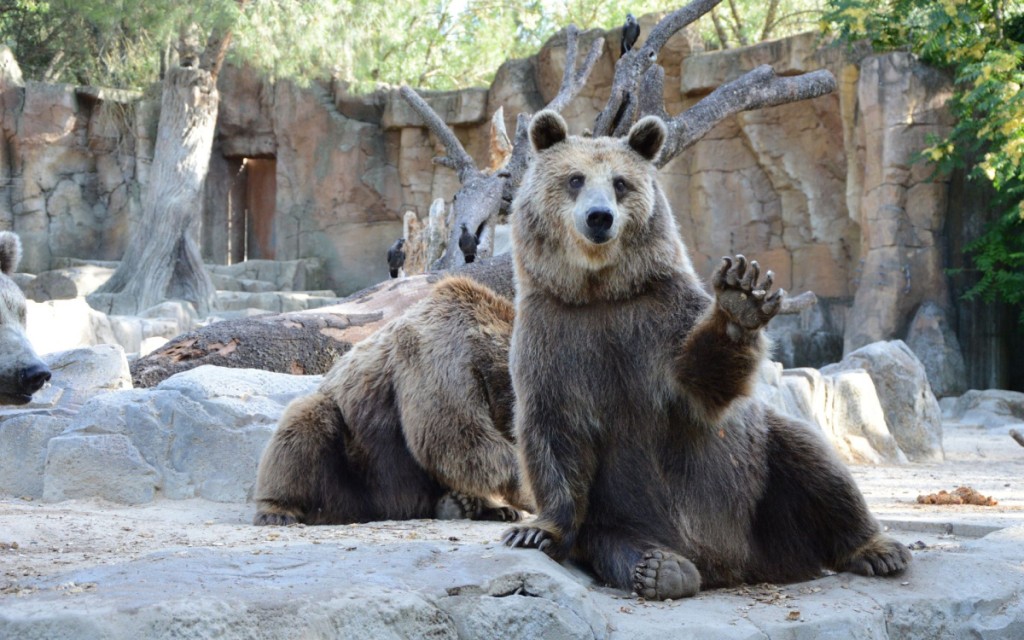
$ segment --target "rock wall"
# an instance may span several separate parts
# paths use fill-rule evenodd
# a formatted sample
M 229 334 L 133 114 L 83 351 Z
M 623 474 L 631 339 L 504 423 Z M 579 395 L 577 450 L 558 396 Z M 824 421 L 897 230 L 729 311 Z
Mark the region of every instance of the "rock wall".
M 805 341 L 784 337 L 786 366 L 820 366 L 874 340 L 906 339 L 922 361 L 938 363 L 932 383 L 944 393 L 959 393 L 966 378 L 956 334 L 964 323 L 954 318 L 945 272 L 948 242 L 943 236 L 949 205 L 950 179 L 932 177 L 930 167 L 912 161 L 930 134 L 943 135 L 952 125 L 944 104 L 952 89 L 948 78 L 904 53 L 873 55 L 822 44 L 813 33 L 726 52 L 701 52 L 699 42 L 684 30 L 662 50 L 666 106 L 674 114 L 758 64 L 769 63 L 782 75 L 828 68 L 839 78 L 839 91 L 814 100 L 741 114 L 726 120 L 663 170 L 663 181 L 698 270 L 706 274 L 723 254 L 746 253 L 775 271 L 777 283 L 792 293 L 813 291 L 821 302 L 819 310 L 789 324 L 813 328 Z M 431 162 L 442 150 L 394 89 L 353 96 L 342 81 L 328 81 L 301 87 L 287 80 L 269 84 L 247 68 L 226 68 L 220 77 L 221 105 L 204 210 L 203 249 L 208 262 L 223 264 L 249 258 L 291 259 L 315 256 L 325 260 L 326 286 L 343 295 L 386 278 L 385 251 L 399 234 L 406 210 L 425 218 L 434 199 L 449 201 L 459 186 L 454 172 Z M 8 52 L 0 60 L 4 145 L 0 161 L 7 188 L 0 196 L 0 227 L 20 231 L 26 246 L 25 270 L 44 271 L 59 257 L 111 259 L 120 255 L 145 177 L 155 114 L 145 101 L 92 89 L 23 82 Z M 555 94 L 565 60 L 565 37 L 557 34 L 532 58 L 505 62 L 490 87 L 423 94 L 482 166 L 487 164 L 489 116 L 502 106 L 510 131 L 518 113 L 537 111 Z M 564 112 L 573 131 L 585 131 L 608 95 L 618 49 L 618 31 L 612 30 L 586 89 Z M 967 345 L 969 363 L 972 349 L 994 349 L 991 341 Z M 927 312 L 915 334 L 911 324 L 924 304 Z M 581 50 L 601 32 L 583 33 Z M 643 17 L 642 29 L 648 33 L 655 19 Z

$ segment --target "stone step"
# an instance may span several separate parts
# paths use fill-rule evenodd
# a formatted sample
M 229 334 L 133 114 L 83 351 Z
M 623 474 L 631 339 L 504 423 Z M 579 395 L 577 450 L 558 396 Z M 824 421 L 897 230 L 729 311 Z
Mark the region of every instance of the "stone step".
M 320 290 L 316 291 L 281 291 L 261 292 L 217 291 L 217 301 L 218 309 L 224 311 L 235 311 L 247 309 L 261 309 L 274 312 L 284 312 L 306 310 L 336 304 L 339 300 L 331 290 Z

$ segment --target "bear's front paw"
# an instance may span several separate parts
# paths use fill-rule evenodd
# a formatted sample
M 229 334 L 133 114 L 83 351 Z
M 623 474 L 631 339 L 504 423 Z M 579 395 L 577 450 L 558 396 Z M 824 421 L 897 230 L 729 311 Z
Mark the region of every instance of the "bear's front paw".
M 502 539 L 502 543 L 509 547 L 534 548 L 544 551 L 552 549 L 555 541 L 555 537 L 553 533 L 541 527 L 519 526 L 510 529 L 505 533 Z
M 865 576 L 886 576 L 900 573 L 910 564 L 912 557 L 908 548 L 900 542 L 883 535 L 878 535 L 855 553 L 846 566 L 845 570 Z
M 778 313 L 785 291 L 780 289 L 768 296 L 773 283 L 773 273 L 769 270 L 762 282 L 758 283 L 760 268 L 756 260 L 748 263 L 744 255 L 737 255 L 734 259 L 723 256 L 723 265 L 713 274 L 712 283 L 715 291 L 718 308 L 722 310 L 733 324 L 750 331 L 759 329 Z
M 700 575 L 695 565 L 689 560 L 672 552 L 654 549 L 646 552 L 634 570 L 633 588 L 637 595 L 649 600 L 658 600 L 675 599 L 694 596 L 700 589 Z

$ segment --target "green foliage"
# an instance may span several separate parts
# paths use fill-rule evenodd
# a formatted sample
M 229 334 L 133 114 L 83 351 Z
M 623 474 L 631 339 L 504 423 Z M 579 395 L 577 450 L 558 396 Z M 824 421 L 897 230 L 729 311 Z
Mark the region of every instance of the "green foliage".
M 958 167 L 966 168 L 973 179 L 986 180 L 995 188 L 1001 213 L 981 237 L 966 247 L 980 280 L 964 295 L 990 301 L 998 299 L 1021 308 L 1020 325 L 1024 329 L 1024 94 L 1020 91 L 1024 81 L 1024 2 L 1017 0 L 894 0 L 879 3 L 862 0 L 831 0 L 832 7 L 823 25 L 849 40 L 869 39 L 878 50 L 908 49 L 928 63 L 951 71 L 955 80 L 955 92 L 949 106 L 957 121 L 950 135 L 924 150 L 922 155 L 943 172 Z
M 445 89 L 488 84 L 503 60 L 532 54 L 557 30 L 572 22 L 582 29 L 615 27 L 623 24 L 626 14 L 664 13 L 682 6 L 681 0 L 528 0 L 520 4 L 494 0 L 252 0 L 242 3 L 237 0 L 0 0 L 0 38 L 13 49 L 28 78 L 123 87 L 144 87 L 158 79 L 181 32 L 190 23 L 203 39 L 216 29 L 229 30 L 234 34 L 228 59 L 248 62 L 277 77 L 308 78 L 333 74 L 351 82 L 358 90 L 372 90 L 377 84 L 408 84 L 422 88 Z M 815 25 L 824 0 L 728 0 L 695 25 L 708 48 L 725 48 L 789 34 Z

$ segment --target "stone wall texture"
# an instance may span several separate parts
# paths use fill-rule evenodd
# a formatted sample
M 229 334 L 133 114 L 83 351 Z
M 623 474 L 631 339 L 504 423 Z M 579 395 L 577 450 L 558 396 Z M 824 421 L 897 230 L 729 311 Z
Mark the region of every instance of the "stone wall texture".
M 673 114 L 695 103 L 718 86 L 765 62 L 785 76 L 827 67 L 840 80 L 837 92 L 814 100 L 746 113 L 727 119 L 662 170 L 662 180 L 699 272 L 708 273 L 721 256 L 744 252 L 775 271 L 777 283 L 794 294 L 812 290 L 828 311 L 828 329 L 846 353 L 877 340 L 908 338 L 911 322 L 923 304 L 942 326 L 958 327 L 947 283 L 944 232 L 951 181 L 912 159 L 932 134 L 942 136 L 953 123 L 944 105 L 953 88 L 948 78 L 905 53 L 855 53 L 809 34 L 730 51 L 702 52 L 698 40 L 685 31 L 676 35 L 663 50 L 666 107 Z M 431 161 L 442 150 L 394 89 L 355 96 L 338 80 L 299 86 L 287 80 L 269 83 L 247 68 L 226 68 L 220 77 L 221 105 L 204 210 L 203 249 L 208 262 L 224 264 L 248 258 L 287 259 L 318 257 L 325 262 L 327 286 L 342 295 L 387 278 L 385 251 L 401 232 L 406 210 L 425 218 L 434 198 L 450 201 L 459 186 L 454 172 Z M 111 259 L 119 257 L 144 186 L 156 116 L 152 102 L 120 92 L 23 81 L 9 52 L 0 52 L 0 111 L 6 144 L 0 154 L 0 227 L 19 231 L 26 247 L 25 270 L 35 272 L 50 269 L 57 258 Z M 490 116 L 502 106 L 510 132 L 519 113 L 537 111 L 555 94 L 565 61 L 565 35 L 556 35 L 533 57 L 505 62 L 490 87 L 422 94 L 448 122 L 480 166 L 486 166 Z M 586 88 L 564 113 L 574 133 L 587 129 L 609 93 L 620 33 L 583 33 L 581 52 L 593 38 L 606 34 L 605 49 Z M 960 351 L 954 335 L 941 348 Z M 646 34 L 655 21 L 647 16 L 640 21 Z M 820 365 L 812 362 L 786 362 L 787 366 Z

